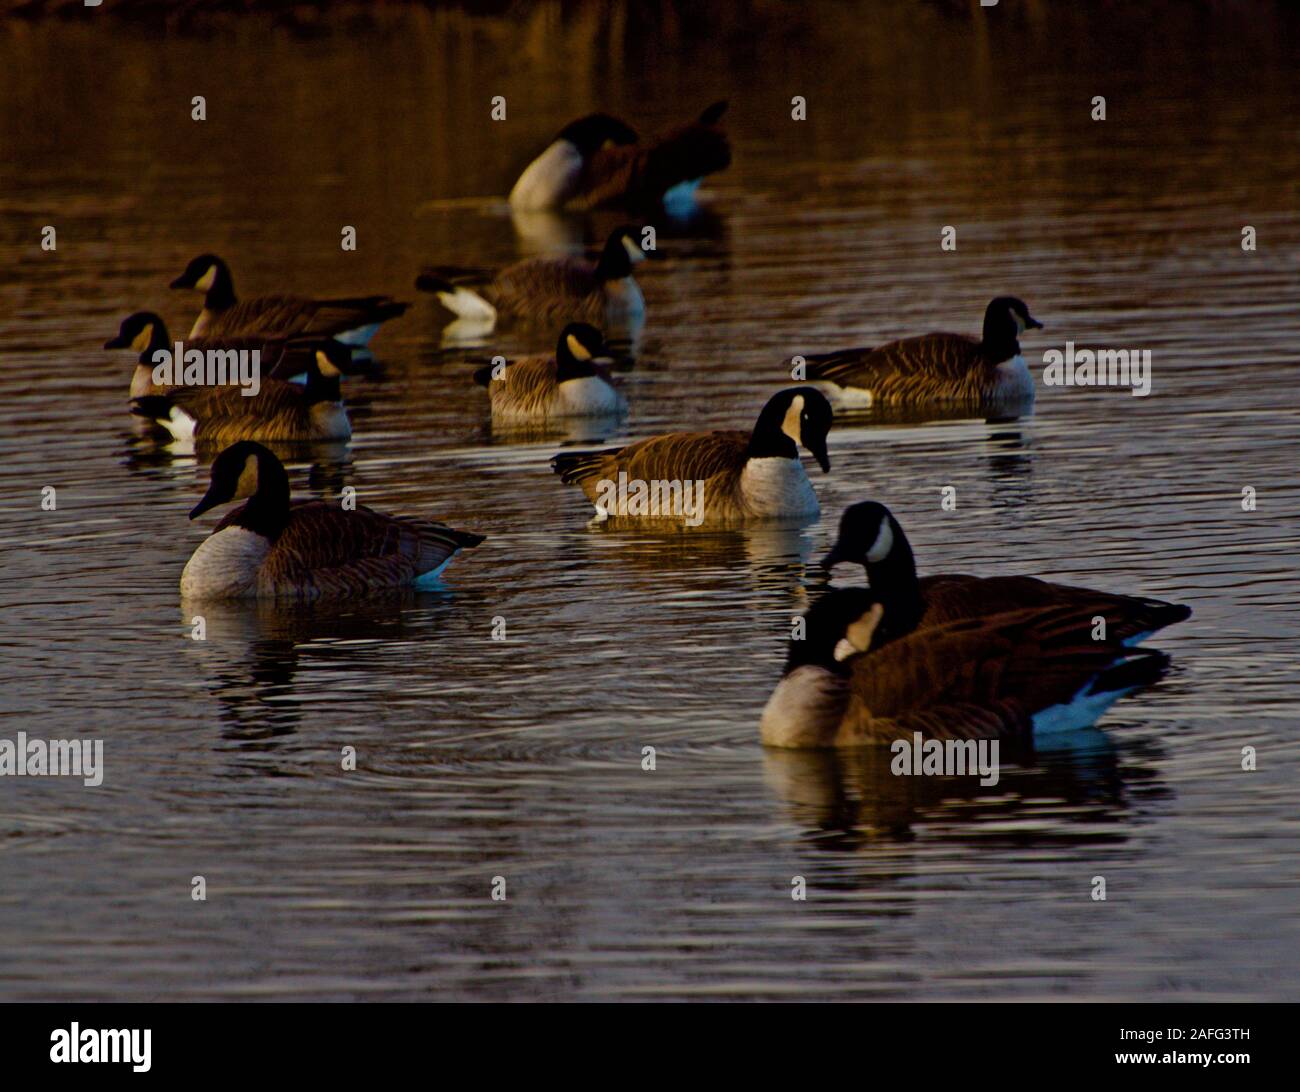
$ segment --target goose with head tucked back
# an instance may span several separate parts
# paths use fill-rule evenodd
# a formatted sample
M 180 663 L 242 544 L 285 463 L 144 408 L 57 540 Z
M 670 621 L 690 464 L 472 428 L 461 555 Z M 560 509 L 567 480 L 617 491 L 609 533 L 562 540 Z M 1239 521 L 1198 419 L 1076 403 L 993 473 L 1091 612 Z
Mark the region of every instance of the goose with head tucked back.
M 1091 610 L 1072 606 L 1020 609 L 909 632 L 871 590 L 835 589 L 819 598 L 804 617 L 803 640 L 791 640 L 784 673 L 762 713 L 760 728 L 762 743 L 776 748 L 823 748 L 911 742 L 914 733 L 936 740 L 995 740 L 1027 745 L 1037 736 L 1089 727 L 1117 699 L 1159 679 L 1169 658 L 1157 650 L 1125 648 L 1118 640 L 1094 640 Z
M 728 139 L 720 124 L 728 103 L 721 101 L 710 105 L 693 121 L 656 140 L 641 142 L 633 129 L 609 115 L 596 113 L 570 123 L 523 172 L 508 197 L 512 207 L 521 211 L 566 208 L 584 210 L 612 204 L 644 209 L 659 205 L 671 208 L 690 199 L 703 177 L 728 167 L 731 155 Z
M 688 485 L 700 500 L 690 519 L 696 524 L 724 525 L 756 520 L 810 520 L 819 516 L 819 503 L 799 457 L 799 445 L 809 451 L 826 473 L 830 468 L 826 442 L 834 414 L 825 398 L 812 387 L 793 387 L 777 393 L 766 403 L 752 431 L 734 430 L 671 433 L 642 440 L 621 448 L 590 452 L 562 452 L 550 461 L 563 483 L 579 485 L 601 516 L 680 520 L 681 510 L 648 510 L 637 498 L 673 488 L 684 494 Z
M 875 502 L 861 502 L 846 509 L 841 518 L 837 540 L 821 564 L 828 571 L 840 563 L 863 564 L 872 590 L 895 622 L 909 629 L 986 616 L 1017 609 L 1062 606 L 1077 608 L 1105 621 L 1107 636 L 1130 646 L 1138 643 L 1156 631 L 1190 617 L 1189 607 L 1151 598 L 1137 597 L 1048 582 L 1028 576 L 980 577 L 963 574 L 935 574 L 918 579 L 912 548 L 898 520 L 887 507 Z
M 227 445 L 239 440 L 259 440 L 271 442 L 319 441 L 345 441 L 351 438 L 351 424 L 341 398 L 340 377 L 353 367 L 350 348 L 334 340 L 317 341 L 303 359 L 307 375 L 305 386 L 265 377 L 255 393 L 247 396 L 240 386 L 172 386 L 160 393 L 134 398 L 132 412 L 162 426 L 177 441 L 192 441 L 197 445 Z
M 181 577 L 181 595 L 199 600 L 253 597 L 312 599 L 328 596 L 362 595 L 388 588 L 432 582 L 461 549 L 479 546 L 484 537 L 415 517 L 385 515 L 360 505 L 351 510 L 320 500 L 291 502 L 288 476 L 277 456 L 259 444 L 242 440 L 221 452 L 212 464 L 208 491 L 190 513 L 191 520 L 217 506 L 241 499 L 246 502 L 226 515 L 190 558 Z
M 601 331 L 587 324 L 571 323 L 561 330 L 554 355 L 524 357 L 504 365 L 491 365 L 477 370 L 474 379 L 488 390 L 493 418 L 504 422 L 530 422 L 572 417 L 592 417 L 617 414 L 627 411 L 627 401 L 610 380 L 607 365 L 610 361 Z
M 205 253 L 191 260 L 182 274 L 171 282 L 172 289 L 193 289 L 205 293 L 204 305 L 189 334 L 191 338 L 257 336 L 279 338 L 301 335 L 332 337 L 356 349 L 364 349 L 381 324 L 404 313 L 410 304 L 381 295 L 347 298 L 317 299 L 288 295 L 271 295 L 242 300 L 236 298 L 231 274 L 227 263 L 215 254 Z
M 900 406 L 938 405 L 969 407 L 972 411 L 1011 417 L 1031 411 L 1035 395 L 1033 379 L 1021 353 L 1019 337 L 1025 330 L 1043 327 L 1019 298 L 1004 296 L 993 299 L 986 308 L 981 339 L 953 333 L 934 333 L 892 342 L 875 348 L 856 348 L 786 360 L 791 368 L 803 360 L 807 381 L 821 388 L 837 408 L 864 408 L 875 405 Z
M 602 327 L 627 325 L 639 321 L 644 312 L 644 300 L 633 274 L 633 267 L 648 257 L 658 257 L 657 252 L 643 250 L 634 228 L 624 225 L 610 234 L 598 260 L 577 256 L 527 258 L 498 271 L 446 266 L 430 267 L 417 278 L 416 288 L 434 293 L 447 309 L 462 319 L 486 325 L 508 316 L 524 322 L 556 327 L 575 320 Z

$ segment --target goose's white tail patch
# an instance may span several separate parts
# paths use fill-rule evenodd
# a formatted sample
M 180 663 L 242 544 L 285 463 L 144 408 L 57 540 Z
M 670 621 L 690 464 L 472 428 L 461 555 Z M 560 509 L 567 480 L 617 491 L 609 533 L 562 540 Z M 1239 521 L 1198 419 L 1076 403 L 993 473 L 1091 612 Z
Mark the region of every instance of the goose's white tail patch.
M 1036 713 L 1033 718 L 1033 731 L 1036 736 L 1054 734 L 1079 730 L 1092 726 L 1101 715 L 1119 699 L 1138 688 L 1134 687 L 1089 694 L 1087 684 L 1068 702 L 1049 707 Z
M 509 195 L 509 203 L 513 208 L 523 210 L 537 210 L 556 207 L 563 204 L 573 192 L 583 166 L 583 158 L 577 147 L 567 140 L 556 140 L 524 170 Z
M 441 291 L 436 293 L 442 304 L 460 318 L 468 319 L 481 323 L 495 323 L 497 316 L 496 309 L 486 300 L 475 292 L 463 287 L 457 287 L 451 292 Z
M 360 347 L 367 345 L 379 327 L 380 323 L 372 323 L 337 334 L 335 339 L 343 344 Z
M 171 434 L 174 440 L 181 441 L 193 441 L 196 423 L 195 419 L 179 407 L 173 405 L 170 410 L 170 415 L 167 419 L 159 418 L 158 422 Z
M 873 404 L 874 398 L 871 389 L 849 386 L 844 386 L 825 380 L 813 380 L 806 383 L 823 393 L 834 409 L 848 410 L 867 409 Z
M 456 549 L 435 568 L 418 575 L 413 582 L 415 586 L 423 586 L 431 584 L 440 583 L 440 576 L 455 557 L 459 554 L 460 550 Z
M 662 200 L 665 209 L 670 212 L 688 211 L 695 203 L 695 194 L 701 183 L 701 179 L 697 178 L 693 180 L 679 183 L 673 186 L 664 193 Z

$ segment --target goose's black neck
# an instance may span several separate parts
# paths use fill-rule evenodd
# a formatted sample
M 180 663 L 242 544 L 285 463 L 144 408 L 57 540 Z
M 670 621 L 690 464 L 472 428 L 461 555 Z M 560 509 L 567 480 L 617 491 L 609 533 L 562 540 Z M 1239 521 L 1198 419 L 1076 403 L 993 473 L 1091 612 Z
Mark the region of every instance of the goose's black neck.
M 924 608 L 921 596 L 913 552 L 909 542 L 897 520 L 890 514 L 889 522 L 892 539 L 891 547 L 885 558 L 878 562 L 864 561 L 868 581 L 873 592 L 885 607 L 885 624 L 889 638 L 896 638 L 911 632 L 919 622 Z
M 171 346 L 168 331 L 161 319 L 156 319 L 152 324 L 151 334 L 149 343 L 138 359 L 138 363 L 153 366 L 156 362 L 154 358 L 154 352 L 161 350 L 170 350 Z
M 798 448 L 794 441 L 782 428 L 785 416 L 789 409 L 789 403 L 778 403 L 774 399 L 764 407 L 750 437 L 746 452 L 746 459 L 774 457 L 798 459 Z
M 586 378 L 598 375 L 598 370 L 592 359 L 581 360 L 574 356 L 567 344 L 567 338 L 561 338 L 557 346 L 556 357 L 557 368 L 556 377 L 556 382 L 561 383 L 574 379 Z
M 218 263 L 215 268 L 214 279 L 205 296 L 204 306 L 208 311 L 216 313 L 229 309 L 237 302 L 233 286 L 233 279 L 227 267 L 222 263 Z
M 999 363 L 1012 358 L 1020 354 L 1021 348 L 1018 340 L 1019 328 L 1009 309 L 1005 306 L 990 304 L 984 318 L 982 334 L 981 349 L 989 359 Z
M 222 523 L 240 527 L 260 535 L 272 541 L 276 540 L 286 527 L 290 516 L 290 485 L 287 473 L 280 461 L 263 458 L 258 460 L 258 486 L 254 494 Z
M 321 371 L 314 357 L 307 364 L 305 394 L 308 404 L 313 405 L 319 403 L 341 401 L 341 388 L 340 375 L 325 376 Z
M 622 279 L 632 275 L 633 269 L 631 260 L 625 248 L 624 236 L 617 235 L 609 237 L 595 269 L 595 278 L 602 282 Z

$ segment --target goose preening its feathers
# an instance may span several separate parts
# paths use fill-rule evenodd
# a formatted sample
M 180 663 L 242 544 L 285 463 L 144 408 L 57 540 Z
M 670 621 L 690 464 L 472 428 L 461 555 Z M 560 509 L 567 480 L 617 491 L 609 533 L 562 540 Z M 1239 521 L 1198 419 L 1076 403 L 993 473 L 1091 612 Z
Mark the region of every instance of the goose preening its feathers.
M 598 260 L 577 256 L 526 259 L 497 271 L 444 266 L 427 269 L 416 281 L 416 288 L 434 293 L 447 309 L 461 318 L 490 325 L 501 315 L 557 327 L 574 320 L 604 327 L 637 322 L 644 312 L 644 300 L 633 275 L 633 266 L 656 253 L 643 250 L 634 228 L 624 226 L 611 233 Z
M 269 597 L 313 599 L 325 596 L 360 595 L 382 589 L 429 581 L 436 577 L 460 549 L 478 546 L 484 537 L 415 517 L 385 515 L 359 505 L 354 511 L 320 500 L 291 502 L 288 476 L 277 456 L 260 444 L 242 441 L 221 452 L 212 465 L 208 491 L 190 513 L 191 520 L 217 506 L 245 498 L 245 504 L 227 514 L 189 559 L 181 578 L 181 595 L 198 599 Z
M 986 739 L 1029 744 L 1034 734 L 1087 727 L 1117 699 L 1160 678 L 1169 658 L 1156 650 L 1127 648 L 1116 639 L 1094 640 L 1091 608 L 1072 606 L 1030 608 L 956 621 L 909 632 L 893 625 L 891 610 L 871 590 L 836 589 L 821 597 L 805 615 L 804 640 L 791 640 L 784 674 L 763 711 L 760 728 L 763 743 L 773 747 L 820 748 L 892 743 L 919 733 L 927 739 Z
M 873 593 L 883 603 L 895 626 L 908 630 L 1021 609 L 1066 606 L 1105 619 L 1107 637 L 1131 646 L 1158 630 L 1191 616 L 1188 607 L 1155 599 L 1135 597 L 1052 583 L 1026 576 L 984 578 L 961 574 L 935 574 L 918 580 L 913 551 L 897 519 L 884 505 L 865 501 L 847 508 L 841 518 L 837 541 L 822 563 L 828 571 L 839 563 L 863 564 Z
M 627 411 L 627 401 L 610 380 L 607 366 L 609 359 L 602 332 L 587 324 L 571 323 L 559 334 L 555 355 L 524 357 L 502 367 L 488 366 L 475 372 L 475 381 L 488 389 L 494 419 L 509 422 L 543 421 L 566 417 L 590 417 L 617 414 Z
M 340 377 L 353 367 L 350 348 L 334 340 L 325 340 L 314 343 L 303 359 L 307 377 L 305 386 L 265 377 L 255 395 L 245 395 L 239 386 L 178 386 L 134 398 L 132 412 L 158 423 L 177 440 L 224 446 L 243 439 L 273 442 L 312 441 L 343 441 L 351 438 L 351 425 L 341 397 Z
M 523 172 L 508 197 L 512 207 L 519 210 L 570 209 L 584 210 L 615 203 L 642 209 L 660 204 L 670 206 L 691 195 L 703 176 L 725 169 L 730 163 L 730 144 L 720 125 L 727 103 L 723 101 L 710 105 L 695 120 L 655 141 L 639 142 L 636 132 L 620 121 L 605 114 L 593 114 L 569 124 Z
M 305 379 L 317 352 L 326 339 L 304 337 L 275 339 L 252 336 L 190 339 L 183 343 L 186 350 L 237 352 L 259 351 L 261 373 L 278 380 Z M 158 361 L 154 354 L 160 351 L 174 352 L 174 347 L 163 319 L 154 312 L 135 312 L 122 320 L 118 334 L 104 343 L 104 349 L 129 349 L 139 354 L 130 385 L 131 399 L 165 393 L 167 385 L 154 383 L 153 374 Z
M 815 519 L 820 512 L 817 497 L 799 459 L 798 446 L 806 448 L 826 473 L 830 470 L 826 442 L 833 415 L 828 401 L 812 387 L 793 387 L 777 393 L 765 405 L 752 431 L 730 430 L 673 433 L 649 438 L 621 448 L 590 452 L 567 452 L 556 455 L 550 463 L 565 484 L 578 484 L 601 516 L 683 519 L 680 506 L 655 504 L 652 511 L 638 497 L 665 495 L 674 488 L 696 507 L 684 517 L 688 524 L 730 524 L 759 519 Z
M 1018 415 L 1031 410 L 1035 395 L 1033 378 L 1020 352 L 1019 337 L 1025 330 L 1043 327 L 1029 312 L 1023 301 L 1013 297 L 997 297 L 986 308 L 981 339 L 950 333 L 935 333 L 900 340 L 874 348 L 854 348 L 826 354 L 804 356 L 807 381 L 818 385 L 838 408 L 863 408 L 875 405 L 956 405 L 1006 416 Z
M 191 260 L 182 274 L 171 282 L 171 287 L 194 289 L 205 293 L 204 305 L 190 332 L 189 337 L 261 336 L 282 338 L 297 335 L 331 337 L 356 348 L 364 348 L 381 324 L 404 313 L 410 304 L 380 295 L 353 298 L 317 299 L 285 295 L 265 296 L 242 300 L 236 300 L 231 273 L 226 263 L 215 254 L 203 254 Z

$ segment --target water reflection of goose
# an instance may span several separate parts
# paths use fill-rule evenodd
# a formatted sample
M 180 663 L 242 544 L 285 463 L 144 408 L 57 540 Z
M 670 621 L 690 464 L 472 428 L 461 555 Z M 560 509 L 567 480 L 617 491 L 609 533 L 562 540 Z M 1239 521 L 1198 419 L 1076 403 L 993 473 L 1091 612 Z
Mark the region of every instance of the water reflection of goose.
M 1056 739 L 1050 751 L 1003 749 L 998 785 L 980 786 L 978 777 L 897 775 L 891 768 L 893 754 L 886 748 L 859 748 L 843 751 L 794 751 L 765 749 L 763 757 L 764 780 L 792 820 L 817 847 L 833 851 L 855 851 L 878 841 L 911 837 L 916 826 L 954 824 L 964 846 L 972 837 L 1022 846 L 1038 841 L 1053 845 L 1109 843 L 1124 835 L 1117 820 L 1133 809 L 1134 787 L 1145 804 L 1170 793 L 1151 763 L 1156 756 L 1120 752 L 1103 732 L 1094 730 Z
M 181 598 L 181 621 L 191 635 L 201 620 L 203 639 L 187 642 L 186 653 L 207 673 L 209 690 L 220 704 L 226 739 L 264 740 L 291 734 L 302 725 L 303 691 L 320 692 L 322 680 L 334 671 L 356 672 L 371 666 L 381 678 L 392 666 L 386 656 L 369 657 L 358 652 L 368 644 L 379 650 L 441 631 L 456 608 L 451 592 L 397 588 L 378 593 L 364 600 L 323 600 L 313 603 L 289 603 L 264 599 L 215 601 Z M 302 671 L 309 661 L 314 682 L 306 688 Z
M 644 595 L 649 599 L 662 599 L 666 581 L 672 581 L 676 589 L 690 595 L 740 582 L 746 587 L 736 591 L 736 597 L 752 604 L 758 596 L 779 592 L 784 610 L 794 611 L 808 606 L 803 576 L 813 553 L 813 544 L 804 527 L 778 524 L 761 524 L 732 528 L 684 528 L 676 535 L 648 529 L 643 522 L 614 519 L 592 522 L 592 534 L 583 536 L 578 547 L 583 567 L 616 565 L 620 582 L 628 595 Z

